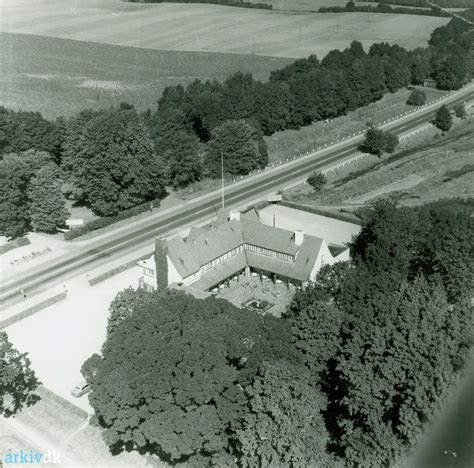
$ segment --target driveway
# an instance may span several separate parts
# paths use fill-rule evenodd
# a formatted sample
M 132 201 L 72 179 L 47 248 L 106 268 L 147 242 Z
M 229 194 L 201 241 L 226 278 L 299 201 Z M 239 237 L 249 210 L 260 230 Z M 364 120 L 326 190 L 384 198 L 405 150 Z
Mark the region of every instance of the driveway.
M 137 266 L 91 288 L 84 278 L 68 282 L 66 285 L 69 298 L 6 328 L 10 341 L 22 352 L 27 352 L 32 362 L 32 366 L 41 382 L 52 391 L 89 412 L 93 411 L 86 395 L 76 399 L 70 395 L 71 390 L 82 378 L 80 369 L 84 361 L 94 353 L 99 353 L 105 338 L 109 304 L 118 292 L 130 286 L 137 287 L 139 274 Z

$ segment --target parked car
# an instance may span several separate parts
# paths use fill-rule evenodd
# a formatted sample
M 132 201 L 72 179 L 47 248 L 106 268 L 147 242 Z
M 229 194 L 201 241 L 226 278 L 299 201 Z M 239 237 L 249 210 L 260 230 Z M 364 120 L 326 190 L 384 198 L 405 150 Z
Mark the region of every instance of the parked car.
M 71 395 L 77 398 L 78 398 L 84 395 L 90 391 L 91 391 L 91 387 L 85 381 L 81 381 L 81 382 L 77 384 L 71 392 Z

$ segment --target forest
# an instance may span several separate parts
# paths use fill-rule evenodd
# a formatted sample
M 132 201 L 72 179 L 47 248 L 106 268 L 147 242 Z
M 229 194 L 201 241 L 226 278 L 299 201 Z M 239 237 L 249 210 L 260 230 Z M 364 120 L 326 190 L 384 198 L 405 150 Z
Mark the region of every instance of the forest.
M 402 208 L 383 200 L 364 210 L 362 231 L 351 245 L 352 261 L 323 267 L 315 283 L 297 293 L 282 319 L 238 308 L 224 300 L 211 297 L 204 300 L 176 291 L 153 293 L 130 289 L 120 292 L 112 302 L 106 340 L 100 355 L 90 356 L 81 370 L 92 387 L 90 401 L 95 411 L 95 423 L 102 427 L 104 439 L 114 454 L 124 450 L 156 455 L 163 461 L 179 467 L 243 467 L 266 466 L 370 467 L 392 466 L 402 461 L 450 393 L 467 361 L 473 342 L 472 306 L 471 302 L 474 268 L 473 218 L 462 212 L 454 214 L 440 207 Z
M 399 46 L 386 43 L 373 44 L 367 52 L 357 40 L 343 51 L 333 50 L 321 60 L 312 55 L 273 72 L 267 82 L 256 81 L 250 74 L 237 73 L 223 82 L 197 80 L 186 87 L 180 85 L 166 88 L 154 109 L 139 114 L 131 104 L 123 103 L 118 107 L 96 111 L 87 109 L 68 119 L 45 120 L 38 112 L 15 111 L 0 107 L 0 234 L 12 239 L 21 236 L 32 229 L 54 232 L 67 218 L 66 197 L 87 206 L 97 215 L 111 219 L 150 201 L 165 197 L 167 187 L 179 189 L 201 179 L 218 177 L 220 173 L 220 159 L 224 159 L 227 176 L 240 176 L 265 167 L 268 162 L 268 153 L 263 136 L 287 129 L 297 129 L 316 121 L 336 117 L 380 99 L 386 93 L 394 92 L 408 85 L 420 85 L 428 78 L 434 78 L 439 89 L 450 90 L 458 89 L 470 79 L 474 66 L 472 51 L 474 31 L 468 24 L 453 18 L 448 24 L 433 31 L 428 47 L 408 51 Z M 44 180 L 55 181 L 45 185 Z

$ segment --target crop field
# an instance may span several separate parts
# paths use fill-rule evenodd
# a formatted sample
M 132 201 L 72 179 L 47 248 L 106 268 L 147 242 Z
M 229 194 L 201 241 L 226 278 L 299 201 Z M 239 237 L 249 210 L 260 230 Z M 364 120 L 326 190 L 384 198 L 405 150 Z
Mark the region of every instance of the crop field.
M 26 0 L 2 0 L 0 8 L 1 21 L 0 30 L 4 32 L 40 35 L 86 41 L 163 50 L 221 52 L 265 55 L 295 58 L 304 57 L 314 53 L 321 57 L 332 49 L 345 47 L 353 40 L 358 39 L 366 46 L 379 41 L 397 42 L 402 46 L 409 48 L 425 45 L 432 30 L 446 23 L 448 18 L 441 18 L 388 14 L 343 13 L 327 14 L 249 9 L 203 4 L 132 4 L 115 0 Z
M 186 84 L 197 78 L 223 80 L 229 75 L 238 71 L 251 72 L 257 78 L 265 80 L 271 71 L 292 62 L 291 59 L 250 55 L 213 53 L 161 51 L 67 40 L 55 38 L 17 34 L 0 33 L 0 104 L 14 109 L 39 110 L 46 118 L 54 118 L 60 115 L 70 115 L 85 108 L 109 107 L 124 101 L 132 103 L 139 109 L 154 108 L 165 87 L 181 83 Z
M 154 107 L 164 88 L 179 83 L 186 84 L 197 78 L 223 80 L 236 71 L 251 72 L 257 79 L 266 80 L 270 72 L 291 62 L 294 58 L 307 56 L 314 53 L 321 57 L 334 48 L 346 48 L 352 39 L 359 39 L 367 47 L 378 41 L 397 42 L 408 48 L 425 45 L 431 31 L 446 22 L 445 18 L 357 13 L 335 14 L 260 10 L 197 4 L 139 4 L 109 0 L 0 0 L 0 105 L 22 110 L 38 110 L 49 118 L 71 114 L 86 107 L 108 107 L 126 100 L 140 109 Z M 298 0 L 295 4 L 307 5 L 310 0 Z

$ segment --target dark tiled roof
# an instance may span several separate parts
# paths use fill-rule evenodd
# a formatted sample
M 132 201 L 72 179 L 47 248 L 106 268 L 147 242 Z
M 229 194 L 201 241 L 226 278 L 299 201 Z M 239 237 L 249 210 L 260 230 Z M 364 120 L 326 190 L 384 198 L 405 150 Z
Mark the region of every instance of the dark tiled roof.
M 179 274 L 184 278 L 200 270 L 200 265 L 196 261 L 195 257 L 189 249 L 187 245 L 181 237 L 178 236 L 167 241 L 167 253 Z
M 244 251 L 209 270 L 201 277 L 201 279 L 191 285 L 192 287 L 206 290 L 216 285 L 238 272 L 244 269 L 247 265 L 247 262 Z
M 205 232 L 198 237 L 186 242 L 188 249 L 192 254 L 200 266 L 204 265 L 244 243 L 240 221 L 229 221 Z
M 185 241 L 179 237 L 167 241 L 168 253 L 179 274 L 184 278 L 197 271 L 205 264 L 246 243 L 278 252 L 290 255 L 295 257 L 295 262 L 290 262 L 248 251 L 230 258 L 210 270 L 206 271 L 198 282 L 192 284 L 196 287 L 207 289 L 247 266 L 269 271 L 301 281 L 308 279 L 322 245 L 322 239 L 305 235 L 301 246 L 295 245 L 294 232 L 272 227 L 262 223 L 248 220 L 258 218 L 257 213 L 247 215 L 240 220 L 234 220 L 207 228 L 195 228 L 190 231 L 190 235 Z
M 294 241 L 294 232 L 268 226 L 259 222 L 254 222 L 243 220 L 241 221 L 243 236 L 247 243 L 264 248 L 268 248 L 272 250 L 290 255 L 295 255 L 299 248 Z

